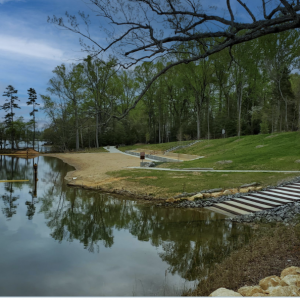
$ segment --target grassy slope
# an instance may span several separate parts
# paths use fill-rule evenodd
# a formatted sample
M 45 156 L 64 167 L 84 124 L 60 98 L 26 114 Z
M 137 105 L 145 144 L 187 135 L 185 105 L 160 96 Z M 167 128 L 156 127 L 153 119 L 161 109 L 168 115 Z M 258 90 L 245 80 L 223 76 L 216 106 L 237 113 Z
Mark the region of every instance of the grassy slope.
M 125 170 L 109 173 L 115 177 L 124 178 L 124 180 L 143 187 L 147 190 L 154 186 L 164 190 L 163 194 L 167 196 L 176 194 L 180 192 L 196 192 L 204 189 L 217 188 L 229 188 L 238 187 L 243 184 L 253 182 L 259 182 L 262 186 L 275 185 L 279 182 L 299 175 L 300 171 L 300 164 L 294 161 L 300 159 L 300 133 L 295 132 L 277 134 L 269 138 L 270 135 L 266 135 L 246 136 L 239 139 L 237 137 L 224 139 L 205 141 L 200 142 L 191 147 L 180 150 L 177 152 L 182 153 L 197 155 L 206 157 L 197 160 L 179 163 L 167 163 L 159 165 L 159 167 L 184 168 L 199 167 L 211 167 L 215 169 L 231 170 L 235 169 L 244 170 L 251 170 L 255 169 L 268 170 L 299 170 L 298 174 L 274 173 L 218 173 L 176 172 L 156 171 L 155 169 L 143 170 Z M 176 143 L 166 143 L 168 144 L 148 145 L 144 145 L 154 150 L 158 150 L 170 148 L 170 145 Z M 215 162 L 224 160 L 233 160 L 232 164 L 219 164 Z M 255 148 L 259 145 L 265 145 L 261 148 Z M 136 149 L 138 146 L 134 146 L 130 149 Z
M 173 142 L 157 144 L 145 144 L 135 145 L 120 147 L 119 150 L 122 151 L 138 149 L 147 149 L 161 151 L 165 151 L 175 146 L 184 145 L 191 143 L 193 141 L 183 141 L 179 142 Z
M 108 152 L 107 150 L 102 147 L 98 147 L 100 148 L 86 148 L 85 150 L 81 150 L 75 152 L 77 153 L 99 153 Z
M 192 154 L 201 156 L 205 156 L 205 158 L 193 161 L 176 164 L 176 168 L 203 167 L 210 167 L 215 169 L 242 170 L 253 170 L 257 169 L 266 170 L 300 170 L 300 164 L 294 161 L 300 159 L 300 132 L 289 132 L 271 136 L 269 135 L 264 135 L 246 136 L 239 139 L 236 137 L 224 139 L 205 141 L 198 143 L 191 147 L 177 151 L 180 153 Z M 230 160 L 234 163 L 226 164 L 218 164 L 217 161 Z M 262 144 L 265 147 L 259 148 L 255 147 Z M 167 164 L 170 166 L 175 167 L 175 164 Z
M 198 192 L 205 189 L 220 188 L 226 189 L 227 188 L 233 188 L 241 186 L 243 184 L 253 182 L 258 182 L 263 186 L 275 184 L 282 180 L 292 179 L 297 174 L 275 173 L 215 173 L 193 172 L 176 172 L 160 171 L 153 169 L 148 170 L 125 170 L 106 173 L 116 178 L 124 179 L 126 182 L 134 183 L 134 186 L 143 186 L 146 193 L 150 193 L 154 196 L 169 197 L 184 192 Z M 151 191 L 154 185 L 159 191 L 159 196 L 155 191 Z M 126 190 L 126 185 L 124 182 L 124 186 Z

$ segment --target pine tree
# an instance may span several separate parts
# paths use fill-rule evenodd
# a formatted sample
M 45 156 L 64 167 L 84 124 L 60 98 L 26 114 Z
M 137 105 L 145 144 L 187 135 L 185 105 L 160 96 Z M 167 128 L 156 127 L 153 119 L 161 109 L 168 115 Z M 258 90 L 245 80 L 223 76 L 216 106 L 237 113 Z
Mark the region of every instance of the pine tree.
M 28 91 L 29 98 L 28 96 L 29 101 L 27 101 L 27 105 L 31 105 L 33 106 L 33 110 L 30 112 L 30 116 L 34 117 L 33 118 L 32 120 L 34 128 L 33 139 L 33 148 L 34 150 L 35 140 L 35 123 L 36 125 L 35 118 L 35 112 L 39 112 L 38 111 L 35 107 L 37 106 L 35 105 L 41 105 L 36 102 L 37 98 L 37 95 L 35 89 L 31 88 Z
M 13 118 L 15 114 L 13 111 L 14 108 L 20 108 L 17 103 L 14 102 L 16 101 L 20 101 L 16 95 L 18 91 L 11 85 L 8 85 L 3 95 L 5 97 L 9 97 L 4 101 L 8 101 L 7 102 L 3 104 L 0 108 L 7 112 L 9 112 L 4 116 L 5 120 L 6 128 L 10 129 L 11 135 L 11 146 L 13 150 L 14 148 L 14 137 L 15 133 L 14 126 L 14 120 Z

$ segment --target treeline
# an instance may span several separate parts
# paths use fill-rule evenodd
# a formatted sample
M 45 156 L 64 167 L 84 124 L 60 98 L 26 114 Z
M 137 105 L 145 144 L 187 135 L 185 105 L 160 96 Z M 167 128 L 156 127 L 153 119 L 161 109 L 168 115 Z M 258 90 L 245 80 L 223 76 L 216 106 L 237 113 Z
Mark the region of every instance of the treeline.
M 153 83 L 137 106 L 124 118 L 120 120 L 110 117 L 114 115 L 121 115 L 133 104 L 138 94 L 161 69 L 172 61 L 171 55 L 155 62 L 146 62 L 130 70 L 117 69 L 116 58 L 110 57 L 106 60 L 89 56 L 80 63 L 67 66 L 63 64 L 53 69 L 54 76 L 49 82 L 48 95 L 41 95 L 44 102 L 44 109 L 50 120 L 50 125 L 44 130 L 44 138 L 61 146 L 62 150 L 73 148 L 96 147 L 109 144 L 158 143 L 180 140 L 208 138 L 220 138 L 224 129 L 226 136 L 233 136 L 284 131 L 300 130 L 300 75 L 291 71 L 298 69 L 300 53 L 300 41 L 299 30 L 289 31 L 267 36 L 235 46 L 228 50 L 212 55 L 205 59 L 171 68 L 168 72 L 162 75 Z M 202 45 L 194 42 L 189 45 L 188 52 L 197 53 L 205 51 Z M 218 43 L 218 39 L 207 39 L 212 45 Z
M 5 90 L 3 96 L 6 97 L 4 104 L 0 106 L 0 110 L 4 110 L 6 114 L 4 118 L 4 122 L 0 122 L 0 149 L 6 148 L 7 146 L 12 149 L 19 148 L 19 143 L 22 141 L 26 143 L 28 148 L 30 144 L 34 149 L 35 143 L 36 128 L 35 113 L 39 111 L 35 107 L 40 104 L 36 102 L 37 96 L 35 89 L 31 88 L 27 91 L 28 93 L 28 98 L 27 105 L 32 106 L 32 110 L 29 115 L 33 117 L 29 122 L 25 122 L 23 116 L 19 116 L 18 118 L 15 118 L 15 109 L 20 109 L 18 102 L 20 102 L 17 95 L 18 91 L 11 85 L 8 85 Z

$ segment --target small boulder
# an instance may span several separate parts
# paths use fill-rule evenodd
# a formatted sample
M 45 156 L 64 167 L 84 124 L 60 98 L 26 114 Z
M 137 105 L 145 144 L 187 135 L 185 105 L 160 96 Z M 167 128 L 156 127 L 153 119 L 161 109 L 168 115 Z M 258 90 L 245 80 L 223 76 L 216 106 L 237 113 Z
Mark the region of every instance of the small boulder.
M 287 297 L 291 296 L 298 297 L 300 296 L 300 292 L 298 287 L 294 286 L 278 286 L 271 289 L 269 295 L 271 297 Z
M 199 199 L 203 199 L 203 194 L 201 193 L 199 193 L 187 199 L 190 201 L 194 201 Z
M 255 191 L 256 189 L 256 187 L 254 186 L 250 187 L 249 186 L 248 191 Z
M 203 197 L 206 198 L 210 198 L 211 196 L 211 194 L 209 193 L 203 193 Z
M 178 199 L 175 200 L 174 198 L 170 198 L 165 201 L 168 202 L 172 203 Z
M 231 191 L 229 190 L 225 190 L 223 193 L 223 195 L 230 195 L 231 193 Z
M 234 188 L 235 189 L 230 189 L 231 193 L 234 194 L 238 193 L 239 192 L 238 189 Z
M 300 268 L 298 267 L 292 266 L 290 267 L 289 267 L 285 269 L 281 272 L 281 278 L 283 278 L 288 275 L 299 275 L 300 273 Z
M 249 190 L 249 188 L 242 188 L 238 191 L 241 193 L 247 193 Z
M 280 286 L 287 286 L 287 284 L 279 277 L 275 275 L 264 278 L 265 279 L 260 280 L 259 285 L 260 285 L 262 289 L 267 290 L 270 288 Z
M 257 191 L 262 190 L 262 188 L 263 187 L 259 186 L 254 189 Z
M 300 160 L 296 160 L 295 163 L 300 163 Z
M 233 291 L 234 290 L 225 289 L 227 288 L 220 288 L 218 289 L 209 295 L 211 297 L 242 297 L 242 295 L 238 293 Z
M 263 294 L 265 293 L 263 289 L 259 286 L 245 286 L 243 287 L 239 289 L 238 288 L 238 293 L 242 294 L 241 295 L 246 297 L 253 296 L 253 294 L 259 293 Z
M 223 195 L 223 193 L 221 192 L 214 192 L 216 193 L 212 193 L 211 196 L 212 197 L 219 197 Z
M 299 287 L 300 287 L 300 274 L 294 275 L 290 274 L 283 277 L 285 278 L 281 279 L 289 285 L 289 286 L 293 285 Z

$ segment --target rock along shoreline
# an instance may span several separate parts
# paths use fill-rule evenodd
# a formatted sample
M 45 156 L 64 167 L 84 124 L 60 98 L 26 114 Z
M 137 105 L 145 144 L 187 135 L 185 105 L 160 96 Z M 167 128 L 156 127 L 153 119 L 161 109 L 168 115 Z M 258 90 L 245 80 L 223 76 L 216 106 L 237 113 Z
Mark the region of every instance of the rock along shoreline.
M 217 197 L 212 197 L 197 199 L 197 195 L 201 194 L 207 196 L 207 193 L 211 193 L 212 196 L 216 195 L 222 189 L 215 189 L 206 191 L 202 191 L 197 193 L 185 193 L 178 195 L 173 198 L 169 198 L 166 202 L 155 205 L 157 206 L 164 207 L 187 208 L 202 208 L 210 206 L 217 203 L 221 203 L 225 201 L 240 197 L 241 196 L 252 195 L 260 191 L 265 191 L 272 188 L 281 187 L 289 184 L 296 183 L 300 182 L 300 176 L 296 176 L 293 180 L 285 181 L 276 186 L 268 186 L 265 188 L 258 187 L 256 191 L 254 187 L 251 191 L 251 189 L 247 192 L 238 192 L 234 194 L 226 195 L 222 194 L 221 196 Z M 292 225 L 295 221 L 294 220 L 296 215 L 300 214 L 300 201 L 298 202 L 293 202 L 280 206 L 270 209 L 251 213 L 244 215 L 233 217 L 228 217 L 231 221 L 241 223 L 255 223 L 260 222 L 265 223 L 278 222 L 282 222 L 287 225 L 290 224 Z M 258 185 L 255 183 L 251 184 L 248 185 L 250 186 Z M 242 189 L 241 190 L 245 189 L 246 184 Z

